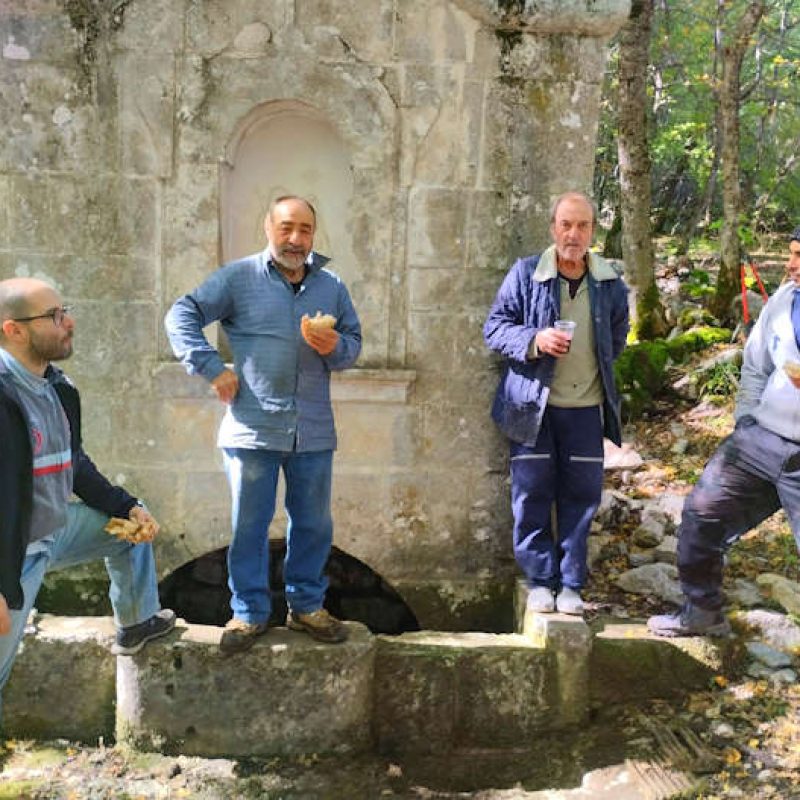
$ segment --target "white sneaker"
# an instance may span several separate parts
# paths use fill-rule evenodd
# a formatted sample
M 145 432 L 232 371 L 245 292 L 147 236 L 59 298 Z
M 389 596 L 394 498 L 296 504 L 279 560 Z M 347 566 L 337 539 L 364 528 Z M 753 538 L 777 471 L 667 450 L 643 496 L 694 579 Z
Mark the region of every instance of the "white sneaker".
M 581 615 L 584 610 L 584 606 L 580 594 L 570 587 L 564 586 L 559 592 L 556 598 L 556 608 L 559 613 L 574 615 Z
M 538 613 L 552 613 L 555 609 L 555 602 L 552 590 L 548 587 L 538 586 L 531 589 L 528 594 L 527 605 L 528 610 Z

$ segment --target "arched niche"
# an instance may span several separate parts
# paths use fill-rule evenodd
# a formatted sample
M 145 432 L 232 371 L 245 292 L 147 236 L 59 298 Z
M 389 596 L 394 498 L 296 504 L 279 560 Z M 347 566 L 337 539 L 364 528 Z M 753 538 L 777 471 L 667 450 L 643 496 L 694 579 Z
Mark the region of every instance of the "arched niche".
M 306 103 L 295 100 L 277 100 L 258 105 L 238 123 L 227 146 L 221 176 L 221 256 L 224 263 L 264 249 L 266 243 L 263 221 L 271 201 L 284 194 L 296 194 L 308 198 L 318 210 L 318 224 L 314 246 L 316 250 L 332 258 L 334 268 L 346 282 L 355 262 L 351 238 L 353 229 L 350 219 L 350 203 L 353 192 L 353 179 L 350 154 L 336 128 L 321 111 Z

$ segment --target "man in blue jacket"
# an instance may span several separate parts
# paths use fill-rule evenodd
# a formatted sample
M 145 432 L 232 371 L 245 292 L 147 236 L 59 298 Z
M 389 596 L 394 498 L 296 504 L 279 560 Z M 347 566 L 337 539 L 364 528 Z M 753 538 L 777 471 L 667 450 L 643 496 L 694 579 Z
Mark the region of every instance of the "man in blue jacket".
M 267 628 L 271 607 L 268 580 L 268 528 L 274 513 L 278 475 L 283 469 L 286 485 L 285 505 L 289 519 L 284 577 L 289 614 L 286 625 L 327 643 L 344 642 L 348 629 L 322 607 L 328 583 L 323 571 L 332 545 L 333 526 L 330 507 L 333 452 L 336 440 L 329 385 L 331 371 L 352 367 L 361 350 L 360 324 L 345 284 L 325 266 L 328 259 L 312 251 L 317 212 L 306 199 L 286 195 L 272 202 L 265 221 L 268 249 L 220 268 L 197 289 L 176 301 L 166 318 L 166 329 L 174 351 L 190 373 L 204 376 L 227 408 L 218 435 L 232 496 L 232 539 L 227 556 L 233 615 L 219 643 L 224 654 L 246 651 Z M 223 325 L 233 353 L 233 369 L 228 369 L 201 330 L 218 319 Z M 317 314 L 329 317 L 332 327 L 315 326 Z
M 174 612 L 160 609 L 151 541 L 158 531 L 158 524 L 140 502 L 123 489 L 109 483 L 86 454 L 81 444 L 80 399 L 77 390 L 51 362 L 70 357 L 75 323 L 57 292 L 49 285 L 33 278 L 14 278 L 0 282 L 0 635 L 0 691 L 7 681 L 30 612 L 46 572 L 104 557 L 111 583 L 110 596 L 118 629 L 114 651 L 119 654 L 135 654 L 150 640 L 167 633 L 175 626 Z M 142 542 L 136 545 L 111 536 L 103 530 L 111 515 L 139 522 Z M 69 502 L 73 492 L 83 502 Z
M 724 597 L 722 592 L 724 553 L 737 539 L 783 507 L 797 542 L 800 547 L 800 226 L 791 234 L 786 274 L 788 279 L 766 303 L 746 343 L 735 412 L 736 426 L 708 462 L 699 480 L 685 502 L 678 534 L 677 565 L 685 602 L 676 613 L 651 617 L 647 627 L 659 636 L 727 635 L 731 628 L 722 610 Z
M 616 271 L 600 257 L 589 252 L 596 222 L 594 206 L 584 194 L 570 192 L 559 197 L 552 206 L 550 231 L 554 244 L 542 253 L 518 260 L 510 270 L 498 292 L 483 330 L 487 345 L 506 359 L 492 409 L 493 419 L 510 440 L 514 554 L 529 584 L 528 607 L 535 612 L 583 613 L 581 592 L 586 580 L 587 536 L 601 497 L 603 476 L 603 436 L 621 444 L 619 402 L 613 375 L 613 362 L 623 350 L 628 330 L 628 289 Z M 559 319 L 575 325 L 556 326 Z

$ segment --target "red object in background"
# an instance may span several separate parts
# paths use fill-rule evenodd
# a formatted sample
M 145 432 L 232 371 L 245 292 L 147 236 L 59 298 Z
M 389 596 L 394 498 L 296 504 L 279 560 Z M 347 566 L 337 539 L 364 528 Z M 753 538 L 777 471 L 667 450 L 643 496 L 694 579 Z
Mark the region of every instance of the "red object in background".
M 757 268 L 752 260 L 748 263 L 742 263 L 740 266 L 740 278 L 743 314 L 745 324 L 750 323 L 750 317 L 747 296 L 747 269 L 750 269 L 754 278 L 758 285 L 762 296 L 765 302 L 768 300 L 768 295 Z

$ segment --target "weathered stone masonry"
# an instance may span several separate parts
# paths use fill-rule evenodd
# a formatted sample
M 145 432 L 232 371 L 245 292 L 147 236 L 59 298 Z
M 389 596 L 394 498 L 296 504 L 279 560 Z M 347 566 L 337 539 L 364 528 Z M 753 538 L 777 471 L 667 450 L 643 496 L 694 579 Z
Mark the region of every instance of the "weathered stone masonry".
M 188 378 L 172 359 L 162 332 L 162 316 L 174 298 L 197 284 L 223 260 L 262 247 L 260 223 L 269 200 L 284 190 L 310 195 L 321 210 L 318 245 L 349 284 L 364 325 L 365 345 L 359 369 L 335 378 L 334 391 L 340 439 L 335 485 L 336 545 L 370 566 L 400 591 L 425 628 L 487 627 L 501 604 L 510 609 L 514 568 L 510 555 L 505 446 L 487 418 L 496 372 L 479 335 L 486 309 L 511 259 L 545 244 L 549 200 L 565 189 L 589 187 L 606 41 L 627 16 L 627 0 L 512 2 L 497 0 L 127 0 L 0 0 L 0 276 L 37 275 L 54 282 L 77 310 L 76 354 L 67 368 L 85 395 L 87 448 L 109 475 L 146 499 L 166 529 L 157 549 L 162 574 L 228 543 L 228 495 L 213 439 L 221 410 L 202 381 Z

